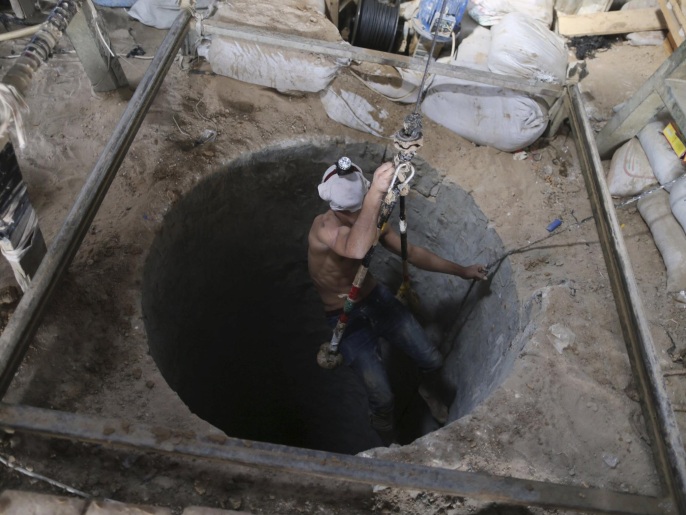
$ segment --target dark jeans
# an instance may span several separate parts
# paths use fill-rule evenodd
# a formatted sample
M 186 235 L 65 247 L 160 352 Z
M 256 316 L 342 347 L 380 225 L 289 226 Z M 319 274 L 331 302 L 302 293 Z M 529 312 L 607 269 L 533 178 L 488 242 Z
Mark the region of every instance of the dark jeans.
M 344 360 L 364 383 L 367 392 L 372 423 L 376 429 L 384 431 L 392 429 L 393 417 L 394 397 L 386 370 L 379 352 L 378 339 L 383 338 L 396 348 L 406 353 L 416 364 L 422 373 L 438 370 L 443 364 L 443 358 L 440 352 L 428 339 L 422 328 L 407 308 L 394 295 L 386 286 L 379 284 L 364 300 L 357 304 L 351 313 L 340 346 Z M 339 319 L 337 314 L 328 314 L 327 323 L 333 328 Z

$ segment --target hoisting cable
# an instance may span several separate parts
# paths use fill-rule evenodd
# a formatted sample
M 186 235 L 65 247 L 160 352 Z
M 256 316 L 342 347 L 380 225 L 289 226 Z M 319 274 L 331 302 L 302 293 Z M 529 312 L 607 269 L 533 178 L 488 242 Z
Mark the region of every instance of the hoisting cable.
M 498 269 L 501 263 L 508 257 L 512 255 L 522 253 L 534 246 L 553 237 L 563 234 L 570 230 L 580 227 L 589 221 L 594 219 L 593 214 L 575 223 L 568 226 L 564 229 L 559 231 L 554 231 L 547 235 L 523 246 L 507 251 L 487 265 L 486 269 L 491 277 Z M 670 186 L 680 180 L 686 180 L 686 174 L 683 174 L 663 184 L 642 192 L 619 203 L 614 206 L 616 210 L 630 205 L 655 192 Z M 468 297 L 471 292 L 476 280 L 472 280 L 469 288 L 464 296 L 457 314 L 461 313 Z
M 394 136 L 394 146 L 398 152 L 394 157 L 395 172 L 390 186 L 382 203 L 377 223 L 377 228 L 375 240 L 363 259 L 354 279 L 351 289 L 346 298 L 343 308 L 333 332 L 332 341 L 321 344 L 317 357 L 317 362 L 322 368 L 329 369 L 335 368 L 342 364 L 343 359 L 338 348 L 349 319 L 350 314 L 359 298 L 359 293 L 366 277 L 369 266 L 380 237 L 384 230 L 394 207 L 400 197 L 404 197 L 409 193 L 411 180 L 414 176 L 416 171 L 411 161 L 423 143 L 422 118 L 419 112 L 421 101 L 421 88 L 414 111 L 406 116 L 403 122 L 403 126 Z M 427 57 L 427 63 L 421 83 L 422 88 L 426 78 L 437 36 L 437 30 L 434 34 L 431 51 Z M 442 22 L 447 0 L 443 0 L 440 16 L 436 27 L 440 27 Z M 403 262 L 407 262 L 407 250 L 405 242 L 405 249 L 403 255 Z M 402 274 L 405 275 L 405 267 Z
M 496 265 L 503 261 L 506 258 L 512 255 L 521 253 L 533 246 L 555 236 L 562 234 L 572 229 L 579 227 L 595 217 L 591 215 L 569 226 L 561 231 L 555 231 L 539 239 L 517 248 L 508 251 L 488 265 L 487 269 L 491 270 Z M 640 193 L 621 202 L 615 205 L 615 209 L 620 209 L 632 204 L 653 193 L 671 186 L 673 184 L 682 179 L 686 179 L 686 174 L 683 174 L 670 181 Z

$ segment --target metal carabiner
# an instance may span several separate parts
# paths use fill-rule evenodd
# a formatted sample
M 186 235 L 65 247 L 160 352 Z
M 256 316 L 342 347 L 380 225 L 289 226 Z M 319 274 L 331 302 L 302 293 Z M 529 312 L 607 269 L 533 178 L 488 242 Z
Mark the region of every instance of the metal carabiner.
M 406 196 L 409 192 L 410 188 L 409 184 L 416 172 L 415 168 L 411 162 L 403 162 L 396 165 L 394 176 L 388 191 L 391 192 L 396 185 L 396 180 L 398 183 L 397 187 L 401 195 Z M 409 169 L 409 175 L 407 174 Z

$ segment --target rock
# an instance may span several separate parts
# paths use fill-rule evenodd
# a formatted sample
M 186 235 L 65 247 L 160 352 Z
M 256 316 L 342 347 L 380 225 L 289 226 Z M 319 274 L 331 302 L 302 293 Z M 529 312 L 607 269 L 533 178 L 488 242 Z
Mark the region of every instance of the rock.
M 607 453 L 603 453 L 602 457 L 604 462 L 611 468 L 614 469 L 616 468 L 619 462 L 619 458 L 611 454 Z

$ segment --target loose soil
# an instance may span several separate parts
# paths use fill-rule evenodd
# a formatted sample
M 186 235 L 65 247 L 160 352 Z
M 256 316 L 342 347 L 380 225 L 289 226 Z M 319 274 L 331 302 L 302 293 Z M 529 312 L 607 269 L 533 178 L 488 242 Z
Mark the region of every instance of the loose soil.
M 352 141 L 390 142 L 343 127 L 327 117 L 317 94 L 288 95 L 212 74 L 207 67 L 179 59 L 172 67 L 69 270 L 53 296 L 40 327 L 4 401 L 198 432 L 218 431 L 191 413 L 165 382 L 149 354 L 140 304 L 142 272 L 148 249 L 167 212 L 204 177 L 222 170 L 234 158 L 286 141 L 326 136 Z M 528 340 L 510 376 L 488 400 L 469 415 L 406 446 L 368 450 L 364 455 L 442 467 L 654 495 L 659 494 L 659 483 L 595 227 L 591 221 L 511 257 L 520 302 L 531 314 L 521 333 Z M 510 508 L 430 493 L 339 484 L 261 470 L 117 450 L 20 434 L 4 434 L 0 442 L 0 455 L 96 497 L 169 507 L 177 513 L 190 504 L 258 513 L 544 513 L 541 509 Z M 469 142 L 425 119 L 425 144 L 419 153 L 450 182 L 458 184 L 472 196 L 510 250 L 545 236 L 548 223 L 559 217 L 565 227 L 592 215 L 569 127 L 529 148 L 525 159 Z M 31 110 L 26 122 L 29 143 L 17 155 L 48 246 L 52 241 L 122 113 L 131 90 L 96 95 L 68 42 L 63 40 L 54 56 L 38 73 L 26 98 Z M 618 213 L 663 370 L 683 370 L 686 311 L 666 293 L 665 268 L 648 229 L 634 205 Z M 598 130 L 612 114 L 613 107 L 628 99 L 666 58 L 664 47 L 633 47 L 621 40 L 587 60 L 588 76 L 581 80 L 592 122 Z M 126 55 L 138 43 L 152 56 L 165 33 L 126 18 L 125 14 L 105 10 L 115 50 Z M 0 469 L 0 487 L 65 494 L 56 488 L 13 471 Z M 410 110 L 363 89 L 369 101 L 384 107 L 392 119 L 400 121 Z M 133 89 L 150 61 L 128 58 L 121 63 Z M 26 43 L 25 39 L 0 45 L 3 74 Z M 666 385 L 675 404 L 685 397 L 686 375 L 667 376 Z M 559 323 L 575 335 L 573 343 L 558 352 L 550 327 Z M 15 285 L 9 265 L 0 260 L 0 288 Z M 213 142 L 194 144 L 208 128 L 218 134 Z M 7 321 L 17 303 L 2 305 L 2 320 Z M 686 425 L 685 411 L 676 411 L 680 426 Z

